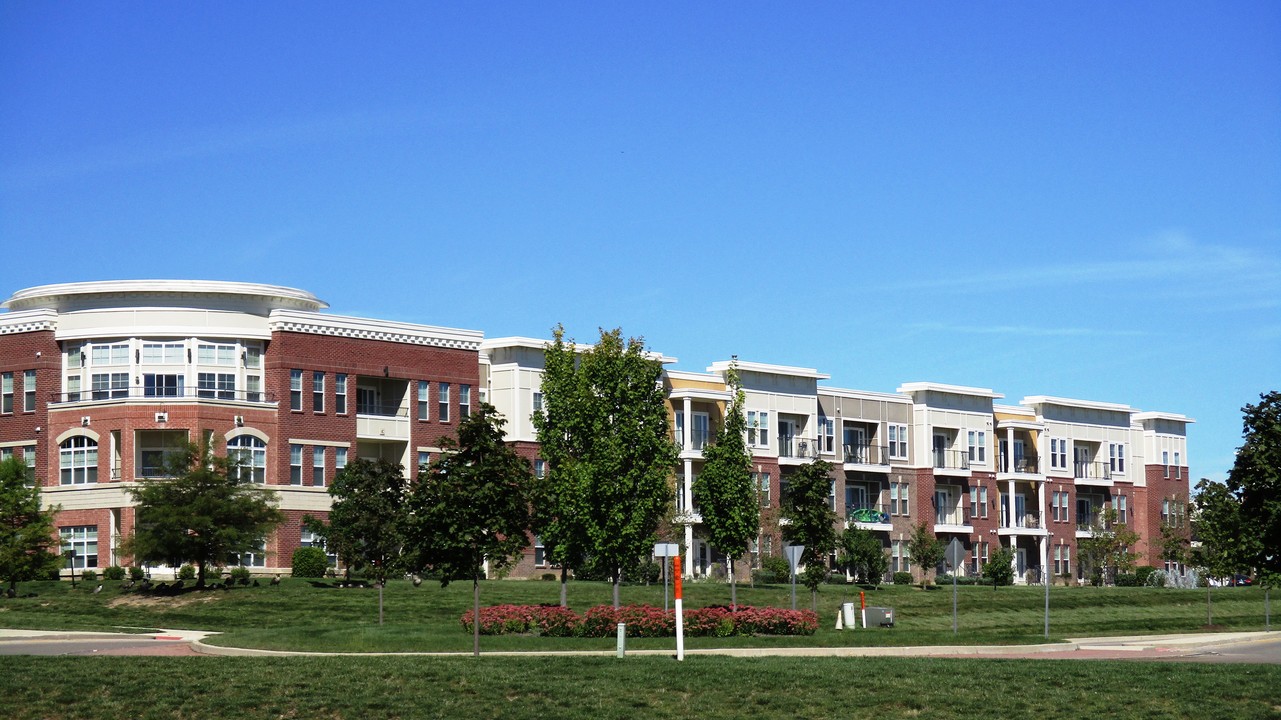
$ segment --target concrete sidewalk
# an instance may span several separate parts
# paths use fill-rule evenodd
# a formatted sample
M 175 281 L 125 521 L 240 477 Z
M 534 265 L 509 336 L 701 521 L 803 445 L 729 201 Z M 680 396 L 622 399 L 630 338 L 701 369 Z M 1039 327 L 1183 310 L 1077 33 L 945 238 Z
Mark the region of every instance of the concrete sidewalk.
M 135 632 L 63 631 L 28 629 L 12 629 L 0 628 L 0 642 L 11 641 L 42 641 L 115 640 L 135 640 L 143 638 L 150 638 L 155 640 L 197 642 L 204 638 L 219 633 L 206 631 L 180 630 L 145 628 L 122 628 L 126 630 L 139 630 Z

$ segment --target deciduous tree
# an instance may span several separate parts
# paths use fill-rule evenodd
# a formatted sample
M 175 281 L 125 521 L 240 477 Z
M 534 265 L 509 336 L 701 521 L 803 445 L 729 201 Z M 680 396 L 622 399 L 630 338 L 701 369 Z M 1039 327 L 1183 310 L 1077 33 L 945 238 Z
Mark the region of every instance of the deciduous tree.
M 731 588 L 731 608 L 737 609 L 734 563 L 746 551 L 748 542 L 757 537 L 760 530 L 760 502 L 751 475 L 751 456 L 746 447 L 744 407 L 745 397 L 734 362 L 726 372 L 726 381 L 731 393 L 731 400 L 726 410 L 725 419 L 714 440 L 703 449 L 704 464 L 701 472 L 695 477 L 692 488 L 694 499 L 698 505 L 708 541 L 727 556 Z
M 16 592 L 17 582 L 43 578 L 58 571 L 63 559 L 56 550 L 54 534 L 54 517 L 58 508 L 41 509 L 41 492 L 24 460 L 12 456 L 0 462 L 0 580 L 8 581 L 10 593 Z
M 835 549 L 837 535 L 835 527 L 837 518 L 830 504 L 831 479 L 829 475 L 831 464 L 821 460 L 815 460 L 800 467 L 788 477 L 788 496 L 783 513 L 788 522 L 783 528 L 784 540 L 793 545 L 803 545 L 802 563 L 807 566 L 803 578 L 812 595 L 812 603 L 817 611 L 817 597 L 818 587 L 826 577 L 828 555 Z
M 881 542 L 873 532 L 851 524 L 840 536 L 838 560 L 859 583 L 879 584 L 889 567 L 889 558 Z
M 922 568 L 922 585 L 926 584 L 929 579 L 928 573 L 937 571 L 937 566 L 944 558 L 946 551 L 944 544 L 934 534 L 925 522 L 920 522 L 913 529 L 907 541 L 909 555 Z
M 1119 572 L 1133 572 L 1137 564 L 1139 555 L 1135 549 L 1139 539 L 1139 535 L 1125 524 L 1118 522 L 1118 513 L 1112 506 L 1106 506 L 1097 514 L 1091 526 L 1089 537 L 1078 540 L 1078 546 L 1081 558 L 1098 584 L 1109 584 L 1115 581 L 1115 575 Z
M 1238 449 L 1234 464 L 1228 475 L 1227 486 L 1240 501 L 1241 521 L 1246 533 L 1254 541 L 1246 550 L 1245 564 L 1258 570 L 1259 582 L 1273 588 L 1281 579 L 1281 392 L 1272 391 L 1262 394 L 1258 404 L 1247 404 L 1243 409 L 1243 445 Z

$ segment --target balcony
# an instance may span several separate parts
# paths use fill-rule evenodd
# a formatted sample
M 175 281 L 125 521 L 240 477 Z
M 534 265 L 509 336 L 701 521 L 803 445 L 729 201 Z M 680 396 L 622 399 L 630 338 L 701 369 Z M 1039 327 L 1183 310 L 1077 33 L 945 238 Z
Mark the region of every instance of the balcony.
M 154 387 L 131 386 L 124 387 L 52 394 L 49 399 L 49 405 L 122 401 L 161 402 L 215 400 L 248 403 L 275 404 L 275 393 L 260 391 L 239 390 L 231 388 L 179 387 L 172 386 Z
M 852 524 L 865 529 L 880 530 L 891 530 L 891 521 L 886 504 L 864 504 L 851 508 L 847 508 L 847 525 Z
M 357 402 L 356 430 L 358 439 L 379 440 L 408 440 L 410 436 L 409 408 L 387 403 Z
M 888 446 L 868 444 L 845 444 L 843 448 L 843 463 L 848 464 L 883 466 L 888 465 Z
M 972 508 L 970 504 L 966 503 L 946 508 L 937 508 L 935 512 L 935 532 L 972 532 Z
M 1007 474 L 1028 475 L 1035 475 L 1040 474 L 1039 459 L 1037 456 L 1017 456 L 1012 459 L 1002 456 L 1000 459 L 998 472 Z
M 1113 522 L 1105 521 L 1096 526 L 1099 522 L 1101 517 L 1101 513 L 1096 513 L 1082 514 L 1078 513 L 1076 527 L 1078 536 L 1089 536 L 1097 529 L 1105 531 L 1110 531 L 1113 527 Z
M 969 471 L 969 462 L 968 451 L 956 450 L 935 449 L 930 452 L 934 470 L 955 471 Z
M 779 458 L 787 458 L 799 460 L 810 460 L 819 458 L 819 444 L 817 440 L 812 438 L 804 438 L 792 435 L 779 435 Z
M 1001 526 L 998 530 L 1000 535 L 1044 535 L 1048 532 L 1043 526 L 1041 515 L 1033 512 L 1014 517 L 1014 523 L 1010 523 L 1008 518 L 1003 517 Z
M 1110 465 L 1105 463 L 1078 461 L 1074 463 L 1073 468 L 1074 477 L 1076 484 L 1083 485 L 1109 486 L 1113 484 Z

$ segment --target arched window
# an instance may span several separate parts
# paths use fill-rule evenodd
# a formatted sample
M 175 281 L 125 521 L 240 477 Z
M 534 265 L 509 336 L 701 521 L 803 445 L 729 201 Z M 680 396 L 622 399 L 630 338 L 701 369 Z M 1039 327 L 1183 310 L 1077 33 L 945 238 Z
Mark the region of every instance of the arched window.
M 60 446 L 60 484 L 65 485 L 97 483 L 98 478 L 98 445 L 96 441 L 86 436 L 75 436 L 65 440 Z
M 266 443 L 262 440 L 251 435 L 241 435 L 228 441 L 228 457 L 234 464 L 231 472 L 233 476 L 244 482 L 265 483 Z

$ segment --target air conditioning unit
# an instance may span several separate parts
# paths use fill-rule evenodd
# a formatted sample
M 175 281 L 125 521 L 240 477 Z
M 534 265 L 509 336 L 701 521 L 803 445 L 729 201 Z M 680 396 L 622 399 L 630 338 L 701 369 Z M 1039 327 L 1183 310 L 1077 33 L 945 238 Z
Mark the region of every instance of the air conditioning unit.
M 167 422 L 168 418 L 168 412 L 156 412 L 155 415 L 155 422 Z
M 235 415 L 234 418 L 234 423 L 236 427 L 244 427 L 244 415 Z
M 82 427 L 89 427 L 91 420 L 90 416 L 81 416 L 80 422 Z

